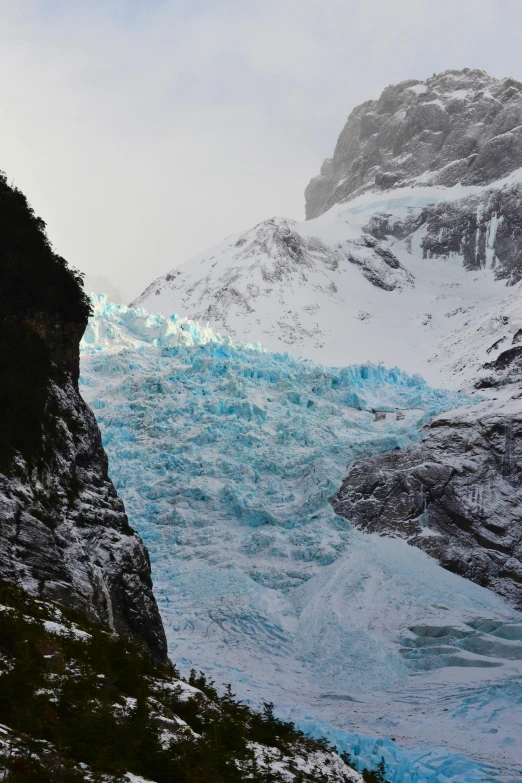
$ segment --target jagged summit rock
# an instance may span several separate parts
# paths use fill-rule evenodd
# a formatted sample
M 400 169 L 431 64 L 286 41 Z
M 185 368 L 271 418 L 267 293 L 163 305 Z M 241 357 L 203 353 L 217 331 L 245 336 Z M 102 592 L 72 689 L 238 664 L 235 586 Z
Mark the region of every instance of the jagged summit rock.
M 325 160 L 318 176 L 312 179 L 306 190 L 306 215 L 308 219 L 317 217 L 332 207 L 368 190 L 383 191 L 398 187 L 424 185 L 455 186 L 488 185 L 522 166 L 522 84 L 512 78 L 497 79 L 480 70 L 447 70 L 423 81 L 409 80 L 387 87 L 378 100 L 365 101 L 351 112 L 338 140 L 333 157 Z

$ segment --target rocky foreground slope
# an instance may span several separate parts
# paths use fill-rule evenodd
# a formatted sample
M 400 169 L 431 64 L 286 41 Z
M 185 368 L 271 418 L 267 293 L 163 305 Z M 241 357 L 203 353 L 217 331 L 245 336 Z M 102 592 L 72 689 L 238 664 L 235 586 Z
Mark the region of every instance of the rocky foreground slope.
M 291 724 L 277 720 L 268 704 L 262 713 L 255 713 L 234 700 L 231 688 L 220 698 L 212 682 L 192 671 L 189 682 L 182 680 L 172 664 L 155 661 L 130 639 L 113 633 L 79 615 L 0 583 L 0 776 L 4 781 L 37 783 L 168 783 L 243 783 L 362 783 L 362 777 L 329 748 L 328 743 L 308 739 Z M 377 777 L 368 777 L 370 783 L 384 783 Z

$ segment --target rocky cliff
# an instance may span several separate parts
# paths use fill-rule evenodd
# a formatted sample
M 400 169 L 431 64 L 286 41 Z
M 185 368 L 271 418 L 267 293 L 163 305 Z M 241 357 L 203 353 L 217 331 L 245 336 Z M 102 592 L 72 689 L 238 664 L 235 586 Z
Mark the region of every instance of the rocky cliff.
M 337 143 L 333 158 L 324 162 L 320 175 L 311 181 L 306 191 L 307 218 L 316 218 L 334 207 L 363 213 L 370 194 L 374 206 L 363 221 L 364 229 L 378 240 L 422 259 L 432 275 L 443 260 L 456 262 L 476 280 L 490 276 L 490 294 L 483 292 L 476 302 L 446 309 L 448 328 L 445 335 L 433 316 L 436 300 L 446 301 L 455 282 L 450 280 L 431 303 L 424 323 L 441 334 L 427 363 L 442 370 L 440 379 L 466 389 L 477 389 L 499 399 L 436 419 L 426 430 L 422 443 L 412 449 L 387 453 L 354 463 L 333 503 L 335 510 L 361 529 L 404 538 L 434 556 L 445 567 L 502 594 L 519 607 L 522 603 L 522 518 L 519 512 L 522 457 L 518 447 L 522 407 L 517 390 L 522 370 L 520 292 L 497 299 L 494 279 L 512 287 L 522 279 L 521 171 L 522 167 L 522 84 L 511 78 L 498 80 L 479 70 L 442 72 L 425 81 L 411 80 L 386 88 L 378 100 L 366 102 L 352 111 Z M 404 206 L 390 210 L 394 193 Z M 415 275 L 416 288 L 421 280 L 418 270 Z
M 332 158 L 323 163 L 320 175 L 312 179 L 306 190 L 306 209 L 308 218 L 316 217 L 333 206 L 368 190 L 384 191 L 394 187 L 433 185 L 448 187 L 459 185 L 487 185 L 505 176 L 522 165 L 522 84 L 511 78 L 497 79 L 480 70 L 466 69 L 459 71 L 448 70 L 423 81 L 409 80 L 387 87 L 378 100 L 370 100 L 353 109 L 340 135 Z
M 441 344 L 437 361 L 445 364 L 461 387 L 478 390 L 489 397 L 476 405 L 459 408 L 436 418 L 425 429 L 421 443 L 409 449 L 391 451 L 355 462 L 350 468 L 339 492 L 332 500 L 334 511 L 365 531 L 404 538 L 437 559 L 442 566 L 502 595 L 518 608 L 522 608 L 522 397 L 519 389 L 522 366 L 520 343 L 522 336 L 522 303 L 519 285 L 509 297 L 490 309 L 487 315 L 473 317 L 469 312 L 464 326 L 448 335 Z
M 107 474 L 107 460 L 94 416 L 78 393 L 79 343 L 89 316 L 89 304 L 81 286 L 81 280 L 52 249 L 45 233 L 45 223 L 35 216 L 22 193 L 8 186 L 4 176 L 0 180 L 0 302 L 2 314 L 0 337 L 0 568 L 0 577 L 37 595 L 82 612 L 111 629 L 137 637 L 158 659 L 166 656 L 165 634 L 152 591 L 149 560 L 145 547 L 129 525 L 125 510 Z
M 517 291 L 483 317 L 471 318 L 464 327 L 446 338 L 440 349 L 459 382 L 465 387 L 478 389 L 490 397 L 475 405 L 459 408 L 436 418 L 425 429 L 421 443 L 409 449 L 391 451 L 355 462 L 350 468 L 339 492 L 332 500 L 334 511 L 365 531 L 401 537 L 435 557 L 442 566 L 502 595 L 518 608 L 522 608 L 522 398 L 520 391 L 522 316 L 521 294 Z M 451 367 L 455 354 L 461 358 Z
M 427 429 L 423 440 L 419 445 L 404 451 L 397 450 L 361 460 L 352 465 L 339 492 L 332 500 L 335 511 L 366 532 L 402 537 L 437 559 L 442 566 L 502 595 L 518 608 L 522 608 L 522 412 L 519 400 L 512 400 L 502 405 L 488 402 L 437 417 Z
M 309 219 L 319 216 L 336 204 L 348 201 L 369 190 L 377 193 L 408 187 L 418 191 L 419 207 L 405 215 L 403 220 L 390 220 L 385 210 L 368 226 L 377 238 L 392 237 L 403 239 L 422 229 L 421 246 L 425 258 L 461 255 L 465 267 L 471 271 L 493 266 L 497 277 L 512 285 L 522 278 L 522 231 L 519 216 L 519 206 L 522 189 L 515 174 L 522 166 L 522 84 L 511 78 L 498 80 L 479 70 L 445 71 L 425 81 L 410 80 L 386 88 L 378 100 L 365 102 L 353 110 L 338 140 L 333 157 L 323 163 L 320 175 L 311 180 L 306 190 L 306 215 Z M 426 203 L 421 189 L 435 186 L 441 189 L 439 203 Z M 443 189 L 449 189 L 445 198 Z

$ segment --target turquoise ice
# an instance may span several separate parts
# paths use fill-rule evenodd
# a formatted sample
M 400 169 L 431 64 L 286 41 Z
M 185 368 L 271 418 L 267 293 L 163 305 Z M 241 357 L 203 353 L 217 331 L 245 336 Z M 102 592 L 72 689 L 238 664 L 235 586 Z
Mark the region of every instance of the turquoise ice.
M 96 413 L 109 459 L 111 476 L 126 505 L 130 520 L 149 548 L 157 597 L 167 630 L 171 655 L 185 672 L 192 666 L 203 669 L 220 683 L 232 682 L 240 697 L 255 703 L 267 698 L 308 730 L 325 732 L 356 755 L 359 764 L 374 764 L 382 745 L 391 780 L 471 782 L 500 779 L 501 765 L 516 780 L 517 706 L 520 702 L 518 661 L 493 660 L 479 650 L 482 637 L 471 623 L 483 616 L 514 628 L 520 619 L 499 597 L 440 568 L 423 553 L 399 541 L 362 535 L 334 513 L 327 499 L 337 490 L 351 461 L 372 452 L 405 447 L 419 439 L 423 423 L 438 413 L 469 401 L 456 393 L 428 387 L 422 378 L 372 364 L 330 369 L 252 345 L 238 344 L 186 319 L 157 315 L 112 304 L 98 296 L 82 345 L 81 391 Z M 418 656 L 403 651 L 416 642 L 411 628 L 423 623 L 429 630 L 445 624 L 456 630 L 453 648 L 443 653 L 429 635 Z M 434 694 L 433 715 L 416 710 L 420 692 Z M 472 700 L 492 680 L 496 689 L 475 708 Z M 458 639 L 474 638 L 474 654 Z M 438 749 L 447 745 L 443 765 Z

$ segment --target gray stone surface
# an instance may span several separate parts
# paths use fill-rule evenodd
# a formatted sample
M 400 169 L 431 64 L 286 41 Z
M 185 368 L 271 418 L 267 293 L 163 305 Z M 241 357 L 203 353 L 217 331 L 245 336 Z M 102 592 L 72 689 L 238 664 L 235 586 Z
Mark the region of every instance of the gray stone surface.
M 386 88 L 378 100 L 366 101 L 352 111 L 339 137 L 333 157 L 324 162 L 320 175 L 312 179 L 306 190 L 306 218 L 316 217 L 334 205 L 367 190 L 383 190 L 411 184 L 452 185 L 486 185 L 504 176 L 522 165 L 522 84 L 511 78 L 497 79 L 479 70 L 465 69 L 461 71 L 446 71 L 424 81 L 410 80 Z
M 385 211 L 373 215 L 365 229 L 379 240 L 394 238 L 411 242 L 415 234 L 425 259 L 458 256 L 470 272 L 493 267 L 496 277 L 513 286 L 522 279 L 522 187 L 517 174 L 499 186 L 499 181 L 522 167 L 522 85 L 512 79 L 497 80 L 480 71 L 466 69 L 438 74 L 425 82 L 409 81 L 387 88 L 378 101 L 367 101 L 352 112 L 341 134 L 334 155 L 307 188 L 307 217 L 312 217 L 367 190 L 384 191 L 401 187 L 476 185 L 481 188 L 462 197 L 446 196 L 442 201 L 405 209 L 403 219 L 391 221 Z M 476 337 L 463 335 L 476 349 L 476 355 L 465 355 L 474 373 L 467 373 L 469 386 L 499 395 L 499 399 L 438 417 L 425 431 L 422 442 L 409 450 L 389 452 L 353 463 L 338 494 L 332 500 L 335 511 L 365 531 L 401 537 L 432 555 L 446 568 L 498 592 L 522 609 L 522 401 L 518 390 L 522 374 L 522 332 L 512 320 L 517 302 L 510 302 L 509 313 L 495 310 L 491 319 L 500 337 L 491 344 L 490 325 L 478 324 Z
M 422 82 L 411 80 L 386 88 L 378 101 L 367 101 L 353 110 L 338 140 L 333 158 L 325 160 L 319 176 L 312 179 L 306 190 L 306 217 L 316 217 L 335 205 L 370 190 L 383 192 L 406 186 L 481 186 L 481 192 L 458 199 L 452 197 L 440 203 L 409 210 L 404 220 L 389 221 L 385 213 L 371 220 L 366 230 L 379 239 L 390 237 L 409 239 L 417 229 L 422 229 L 421 246 L 424 257 L 447 257 L 453 254 L 462 256 L 465 267 L 471 271 L 492 266 L 497 277 L 511 286 L 522 279 L 522 223 L 520 216 L 522 186 L 515 181 L 498 188 L 498 181 L 522 168 L 522 84 L 510 78 L 496 79 L 482 71 L 466 69 L 462 71 L 446 71 Z
M 139 536 L 130 528 L 122 500 L 118 497 L 107 472 L 108 463 L 95 417 L 78 392 L 79 345 L 82 329 L 47 319 L 25 322 L 29 329 L 37 329 L 52 351 L 54 360 L 61 368 L 63 381 L 50 387 L 48 405 L 52 407 L 57 429 L 45 435 L 49 457 L 32 469 L 21 456 L 16 457 L 6 475 L 0 474 L 0 578 L 16 584 L 34 594 L 80 611 L 114 630 L 137 637 L 158 658 L 165 659 L 167 650 L 164 630 L 153 593 L 148 554 Z
M 414 235 L 420 228 L 420 246 L 424 259 L 460 256 L 465 268 L 471 272 L 486 268 L 493 268 L 497 279 L 505 280 L 507 285 L 514 285 L 522 279 L 522 222 L 520 205 L 522 201 L 522 184 L 515 183 L 501 188 L 486 189 L 479 194 L 456 200 L 450 200 L 416 209 L 408 210 L 408 215 L 401 221 L 390 221 L 385 212 L 371 218 L 365 229 L 379 240 L 393 237 L 406 240 L 410 245 Z
M 522 609 L 522 405 L 519 399 L 502 404 L 492 402 L 461 409 L 435 419 L 425 432 L 423 441 L 411 449 L 392 451 L 358 461 L 351 466 L 339 492 L 332 500 L 335 511 L 364 531 L 402 537 L 437 559 L 442 566 L 502 595 L 518 608 Z

